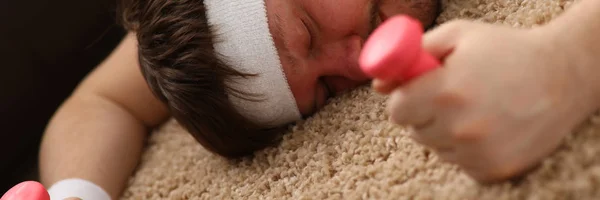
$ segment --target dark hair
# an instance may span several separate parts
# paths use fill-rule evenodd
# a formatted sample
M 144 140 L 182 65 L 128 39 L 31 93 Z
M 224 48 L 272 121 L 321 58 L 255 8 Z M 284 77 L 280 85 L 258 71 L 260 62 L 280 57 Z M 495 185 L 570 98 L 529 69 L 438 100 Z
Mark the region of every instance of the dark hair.
M 120 9 L 122 22 L 125 28 L 135 33 L 138 41 L 139 62 L 143 76 L 154 94 L 167 105 L 173 117 L 202 145 L 207 149 L 213 152 L 226 157 L 237 157 L 247 155 L 254 151 L 276 143 L 284 127 L 265 129 L 240 114 L 228 99 L 228 94 L 234 95 L 238 97 L 249 97 L 243 92 L 227 86 L 226 80 L 236 77 L 252 78 L 253 74 L 243 74 L 229 66 L 218 58 L 213 48 L 215 38 L 207 21 L 203 0 L 123 0 Z

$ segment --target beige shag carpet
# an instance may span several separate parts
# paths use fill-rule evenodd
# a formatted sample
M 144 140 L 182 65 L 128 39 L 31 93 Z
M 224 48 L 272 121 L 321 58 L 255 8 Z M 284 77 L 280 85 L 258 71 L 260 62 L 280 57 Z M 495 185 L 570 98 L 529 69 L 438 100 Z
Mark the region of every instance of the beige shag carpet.
M 138 170 L 130 179 L 129 186 L 124 193 L 123 199 L 323 199 L 533 199 L 537 200 L 562 199 L 600 199 L 600 117 L 591 117 L 589 121 L 565 141 L 560 148 L 537 168 L 518 182 L 509 182 L 485 186 L 477 184 L 453 165 L 440 162 L 437 157 L 412 141 L 405 135 L 408 129 L 390 124 L 384 112 L 386 97 L 374 93 L 368 87 L 363 87 L 332 100 L 330 104 L 313 117 L 291 128 L 281 144 L 277 147 L 258 152 L 251 158 L 236 160 L 227 160 L 207 152 L 173 121 L 166 124 L 152 135 Z M 437 23 L 441 23 L 456 18 L 467 18 L 524 28 L 547 22 L 568 8 L 573 1 L 563 0 L 446 0 L 443 5 L 444 10 Z

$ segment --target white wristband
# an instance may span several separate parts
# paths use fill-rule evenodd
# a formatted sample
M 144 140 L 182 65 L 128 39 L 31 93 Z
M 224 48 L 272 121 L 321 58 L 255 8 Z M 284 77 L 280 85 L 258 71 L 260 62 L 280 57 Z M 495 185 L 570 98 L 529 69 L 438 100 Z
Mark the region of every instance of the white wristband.
M 75 197 L 79 198 L 83 200 L 111 200 L 110 196 L 100 187 L 89 181 L 81 179 L 74 178 L 62 180 L 52 185 L 48 190 L 49 195 L 51 200 L 62 200 L 71 197 Z

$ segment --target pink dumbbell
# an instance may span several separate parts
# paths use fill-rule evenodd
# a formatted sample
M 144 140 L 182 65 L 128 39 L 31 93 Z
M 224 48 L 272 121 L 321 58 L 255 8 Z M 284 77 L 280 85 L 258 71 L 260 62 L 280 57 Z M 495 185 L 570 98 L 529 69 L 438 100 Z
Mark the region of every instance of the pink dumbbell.
M 381 26 L 376 29 L 366 42 L 362 50 L 359 60 L 359 64 L 361 68 L 367 75 L 377 79 L 397 81 L 407 81 L 439 66 L 439 61 L 428 53 L 423 51 L 421 46 L 422 41 L 423 29 L 420 22 L 406 15 L 397 15 L 386 20 Z
M 50 200 L 50 197 L 47 191 L 42 184 L 34 181 L 26 181 L 21 183 L 20 183 L 13 187 L 4 194 L 0 199 L 1 200 Z

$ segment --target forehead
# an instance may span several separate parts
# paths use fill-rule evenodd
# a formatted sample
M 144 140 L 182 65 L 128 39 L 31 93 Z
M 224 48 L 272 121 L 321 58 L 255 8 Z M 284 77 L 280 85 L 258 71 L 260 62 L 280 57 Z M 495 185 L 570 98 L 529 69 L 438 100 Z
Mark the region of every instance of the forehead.
M 270 27 L 278 34 L 282 32 L 286 32 L 288 28 L 293 28 L 295 24 L 289 24 L 300 17 L 309 17 L 324 28 L 330 29 L 333 31 L 344 31 L 339 28 L 347 28 L 352 26 L 361 21 L 364 14 L 368 11 L 371 0 L 265 0 L 267 7 L 267 11 L 269 18 Z
M 323 20 L 338 18 L 343 18 L 356 15 L 366 9 L 365 7 L 371 0 L 265 0 L 269 14 L 280 15 L 295 15 L 301 12 L 306 12 L 318 19 Z

